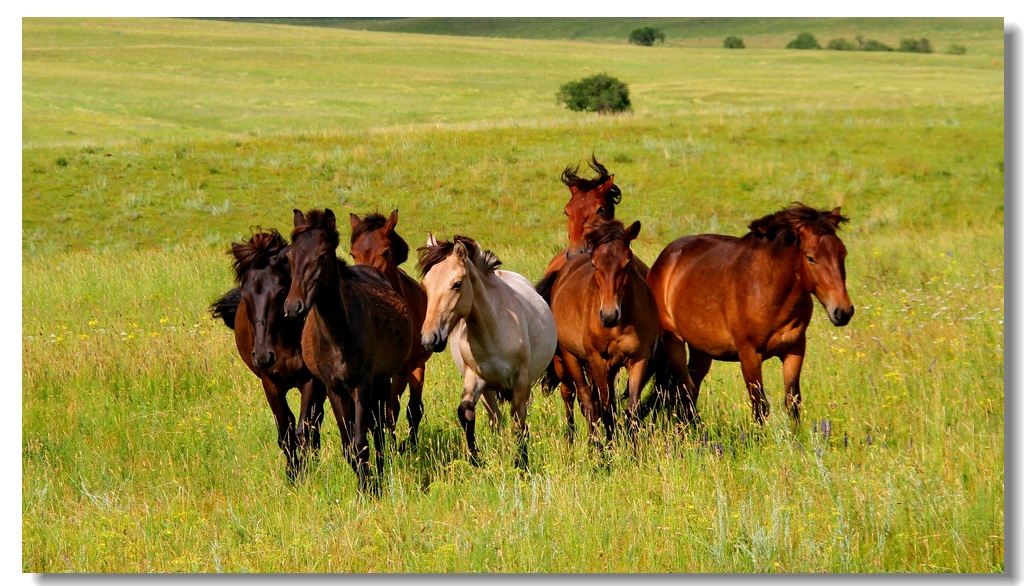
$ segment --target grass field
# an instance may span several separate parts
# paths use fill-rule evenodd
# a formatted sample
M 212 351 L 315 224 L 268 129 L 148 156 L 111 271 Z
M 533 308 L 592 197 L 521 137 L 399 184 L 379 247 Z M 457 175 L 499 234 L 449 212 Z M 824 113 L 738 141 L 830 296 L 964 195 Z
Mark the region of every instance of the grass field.
M 723 23 L 707 22 L 701 36 L 653 49 L 541 31 L 532 39 L 465 37 L 172 19 L 23 19 L 22 108 L 22 572 L 1003 572 L 1004 558 L 1003 30 L 1001 21 L 823 21 L 819 41 L 856 32 L 897 45 L 899 38 L 929 36 L 933 45 L 969 44 L 968 55 L 788 51 L 765 43 L 740 51 L 719 50 Z M 634 250 L 649 263 L 672 238 L 702 232 L 741 234 L 747 222 L 798 199 L 821 208 L 839 206 L 853 219 L 843 230 L 854 321 L 838 330 L 816 309 L 803 376 L 805 422 L 795 427 L 783 416 L 779 362 L 764 364 L 773 415 L 763 428 L 753 423 L 737 364 L 715 363 L 701 393 L 702 426 L 683 430 L 658 419 L 645 424 L 637 450 L 619 443 L 603 458 L 583 442 L 567 445 L 560 397 L 536 393 L 531 409 L 531 473 L 514 472 L 510 433 L 483 426 L 479 438 L 486 466 L 470 467 L 455 412 L 462 384 L 447 352 L 427 365 L 426 412 L 419 451 L 391 455 L 381 499 L 360 497 L 328 414 L 322 453 L 301 483 L 288 482 L 263 392 L 235 353 L 231 332 L 206 316 L 209 302 L 233 285 L 226 249 L 257 225 L 289 231 L 293 208 L 331 207 L 336 213 L 402 210 L 398 231 L 417 247 L 427 235 L 469 234 L 502 257 L 506 267 L 535 280 L 565 240 L 561 170 L 593 154 L 614 173 L 624 195 L 617 217 L 644 224 Z M 614 117 L 570 113 L 553 102 L 559 84 L 602 70 L 629 82 L 634 112 Z M 745 22 L 745 37 L 793 37 L 780 23 Z

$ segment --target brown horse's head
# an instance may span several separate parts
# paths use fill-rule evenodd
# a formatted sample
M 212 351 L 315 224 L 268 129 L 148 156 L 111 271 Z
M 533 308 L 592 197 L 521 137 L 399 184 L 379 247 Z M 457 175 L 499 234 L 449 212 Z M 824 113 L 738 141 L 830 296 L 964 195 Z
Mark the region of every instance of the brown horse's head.
M 336 250 L 339 240 L 334 213 L 330 209 L 310 211 L 305 215 L 297 208 L 294 212 L 294 229 L 292 233 L 292 242 L 287 251 L 287 256 L 291 266 L 291 284 L 284 306 L 286 317 L 304 318 L 315 301 L 318 290 L 323 283 L 329 283 L 337 280 L 339 260 L 336 255 Z
M 408 259 L 409 247 L 406 241 L 394 231 L 398 221 L 398 210 L 396 209 L 386 218 L 380 213 L 369 213 L 361 219 L 356 214 L 350 214 L 350 222 L 352 229 L 350 254 L 357 264 L 371 265 L 388 275 Z
M 585 240 L 587 249 L 591 251 L 591 263 L 594 268 L 594 278 L 598 287 L 599 301 L 599 317 L 604 327 L 614 327 L 618 325 L 622 314 L 622 301 L 633 259 L 633 254 L 629 244 L 638 236 L 641 226 L 639 220 L 626 228 L 617 219 L 593 225 Z
M 565 205 L 564 212 L 567 217 L 567 229 L 569 240 L 567 254 L 570 258 L 584 251 L 585 247 L 585 237 L 591 224 L 599 220 L 614 220 L 615 207 L 621 200 L 621 191 L 614 183 L 614 175 L 609 174 L 606 168 L 592 155 L 592 160 L 587 164 L 599 175 L 591 180 L 578 176 L 579 165 L 566 167 L 561 176 L 562 182 L 569 188 L 571 196 L 569 202 Z
M 754 221 L 749 225 L 753 234 L 770 239 L 781 238 L 799 247 L 800 255 L 798 274 L 805 289 L 816 297 L 825 309 L 830 320 L 836 326 L 845 326 L 854 314 L 854 307 L 847 291 L 845 263 L 847 252 L 845 245 L 835 233 L 840 224 L 849 220 L 843 216 L 839 207 L 831 211 L 815 209 L 799 203 L 795 203 L 779 212 Z
M 275 230 L 265 232 L 260 231 L 253 234 L 248 242 L 231 244 L 231 253 L 234 258 L 233 264 L 241 298 L 245 308 L 245 318 L 249 323 L 253 338 L 252 361 L 254 366 L 261 369 L 271 367 L 276 361 L 272 333 L 277 331 L 280 326 L 278 322 L 284 316 L 283 303 L 290 286 L 290 269 L 285 255 L 286 243 L 281 235 Z

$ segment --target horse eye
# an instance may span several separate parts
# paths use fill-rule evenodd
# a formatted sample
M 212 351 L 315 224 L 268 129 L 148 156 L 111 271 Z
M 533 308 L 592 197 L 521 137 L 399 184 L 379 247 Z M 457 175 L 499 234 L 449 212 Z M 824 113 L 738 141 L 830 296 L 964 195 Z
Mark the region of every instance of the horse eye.
M 382 256 L 386 258 L 389 257 L 391 252 L 390 249 L 387 249 L 383 251 Z
M 321 254 L 318 259 L 318 262 L 322 263 L 326 261 L 326 254 Z
M 457 281 L 453 283 L 452 288 L 454 290 L 458 290 L 461 288 L 462 282 L 463 281 Z
M 604 206 L 602 206 L 598 208 L 597 213 L 599 215 L 604 215 L 606 210 Z
M 807 260 L 812 264 L 816 264 L 816 263 L 815 259 L 811 256 L 806 256 Z

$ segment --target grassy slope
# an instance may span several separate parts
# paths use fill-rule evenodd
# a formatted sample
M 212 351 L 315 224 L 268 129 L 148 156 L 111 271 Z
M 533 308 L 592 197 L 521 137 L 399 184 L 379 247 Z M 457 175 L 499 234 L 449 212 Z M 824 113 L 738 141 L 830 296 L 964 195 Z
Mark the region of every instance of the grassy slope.
M 1003 567 L 1002 74 L 987 55 L 886 55 L 634 48 L 590 43 L 447 38 L 179 20 L 25 20 L 23 43 L 23 570 L 28 571 L 862 571 L 998 571 Z M 204 316 L 206 303 L 231 284 L 224 248 L 255 223 L 287 229 L 291 207 L 333 206 L 337 212 L 401 208 L 400 230 L 415 247 L 426 231 L 469 233 L 496 250 L 509 267 L 535 279 L 564 238 L 559 171 L 595 152 L 624 188 L 621 218 L 645 223 L 636 251 L 649 260 L 676 235 L 702 231 L 740 233 L 745 221 L 797 198 L 822 206 L 839 204 L 855 219 L 844 231 L 856 318 L 840 331 L 816 314 L 804 376 L 805 425 L 794 429 L 780 416 L 755 430 L 736 365 L 715 365 L 700 398 L 706 428 L 683 436 L 661 423 L 648 428 L 639 454 L 617 448 L 606 465 L 582 442 L 565 446 L 560 402 L 553 396 L 536 396 L 531 412 L 533 475 L 516 476 L 503 435 L 480 431 L 487 468 L 466 467 L 454 409 L 459 383 L 449 356 L 435 357 L 428 367 L 424 448 L 396 458 L 381 502 L 359 500 L 328 415 L 324 455 L 304 484 L 287 484 L 262 392 L 234 354 L 230 333 Z M 617 117 L 571 115 L 550 102 L 555 88 L 597 64 L 630 80 L 637 112 Z M 779 415 L 781 375 L 775 362 L 765 365 L 769 398 Z M 1002 27 L 992 27 L 983 41 L 993 55 L 1001 55 Z

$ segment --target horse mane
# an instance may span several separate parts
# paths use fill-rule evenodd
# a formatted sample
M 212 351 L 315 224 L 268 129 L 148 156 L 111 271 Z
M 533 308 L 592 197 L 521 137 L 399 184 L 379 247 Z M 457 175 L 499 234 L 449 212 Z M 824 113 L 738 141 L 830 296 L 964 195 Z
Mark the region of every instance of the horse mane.
M 574 188 L 584 192 L 591 191 L 599 187 L 611 178 L 606 168 L 597 161 L 596 156 L 592 155 L 592 160 L 587 163 L 599 176 L 589 179 L 579 176 L 579 165 L 571 165 L 566 167 L 561 175 L 561 180 L 567 187 Z M 614 205 L 621 203 L 621 191 L 618 186 L 613 184 L 605 195 L 606 203 L 609 207 L 609 211 L 614 217 Z
M 435 246 L 425 246 L 418 248 L 419 256 L 418 267 L 423 278 L 432 267 L 441 262 L 451 254 L 456 244 L 460 242 L 466 246 L 473 263 L 478 268 L 488 274 L 492 274 L 502 265 L 502 261 L 491 250 L 482 250 L 473 238 L 458 235 L 454 235 L 453 241 L 439 241 Z
M 255 231 L 247 242 L 239 243 L 232 243 L 230 253 L 234 257 L 233 266 L 236 282 L 240 283 L 245 273 L 252 268 L 263 268 L 268 264 L 271 258 L 287 246 L 287 243 L 278 231 L 274 229 L 265 232 L 257 226 Z
M 377 212 L 366 214 L 353 229 L 350 241 L 350 245 L 354 245 L 358 238 L 365 233 L 374 231 L 383 228 L 387 222 L 388 218 Z M 405 240 L 393 230 L 388 233 L 388 237 L 391 245 L 393 257 L 396 265 L 400 265 L 408 260 L 409 246 Z
M 622 240 L 629 241 L 629 237 L 623 222 L 616 220 L 609 220 L 590 225 L 594 226 L 585 236 L 585 242 L 584 251 L 592 253 L 598 246 L 617 240 Z
M 322 229 L 329 244 L 334 248 L 338 246 L 340 237 L 335 225 L 332 225 L 326 220 L 324 211 L 315 209 L 308 211 L 305 215 L 305 223 L 295 226 L 291 235 L 293 242 L 298 235 L 317 229 Z M 339 256 L 339 261 L 344 262 Z
M 818 210 L 799 202 L 795 202 L 776 212 L 752 221 L 748 226 L 750 231 L 747 237 L 774 241 L 778 238 L 784 239 L 788 245 L 796 241 L 796 230 L 802 227 L 809 227 L 816 235 L 834 235 L 841 223 L 848 222 L 849 218 L 840 214 L 834 214 L 828 210 Z

